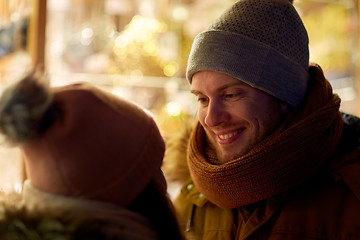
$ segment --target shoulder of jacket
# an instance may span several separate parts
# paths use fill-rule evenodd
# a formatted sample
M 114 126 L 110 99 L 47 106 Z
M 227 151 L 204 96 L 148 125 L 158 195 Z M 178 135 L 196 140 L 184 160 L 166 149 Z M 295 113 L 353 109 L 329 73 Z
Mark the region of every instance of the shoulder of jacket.
M 348 152 L 341 155 L 334 160 L 331 165 L 331 173 L 335 176 L 337 180 L 341 180 L 345 182 L 345 183 L 351 190 L 360 201 L 360 145 L 358 147 Z
M 98 219 L 90 219 L 84 214 L 76 215 L 72 212 L 64 211 L 42 211 L 34 209 L 30 210 L 24 207 L 20 202 L 15 204 L 10 204 L 6 202 L 2 202 L 1 205 L 0 230 L 0 239 L 18 239 L 17 236 L 22 239 L 33 240 L 57 239 L 70 240 L 75 238 L 81 240 L 88 239 L 89 236 L 96 236 L 97 239 L 106 239 L 105 233 L 101 230 L 105 225 L 105 221 Z M 121 239 L 120 235 L 119 238 L 113 238 L 116 239 Z
M 358 144 L 356 145 L 359 146 L 360 144 L 360 118 L 354 115 L 349 114 L 345 113 L 342 113 L 342 115 L 344 126 L 344 130 L 343 130 L 346 137 L 349 137 Z
M 342 115 L 344 123 L 348 124 L 349 125 L 356 126 L 359 131 L 360 129 L 360 118 L 352 114 L 350 114 L 342 112 Z

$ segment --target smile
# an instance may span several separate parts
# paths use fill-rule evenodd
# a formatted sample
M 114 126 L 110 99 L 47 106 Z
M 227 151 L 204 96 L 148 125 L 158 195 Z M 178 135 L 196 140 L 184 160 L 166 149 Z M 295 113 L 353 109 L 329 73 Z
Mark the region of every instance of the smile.
M 243 129 L 238 129 L 234 131 L 225 133 L 217 134 L 218 142 L 221 144 L 227 144 L 231 143 L 236 140 L 245 129 L 246 128 L 241 128 Z
M 230 138 L 235 136 L 235 135 L 239 134 L 239 131 L 236 131 L 231 133 L 220 135 L 217 136 L 222 140 L 226 140 Z

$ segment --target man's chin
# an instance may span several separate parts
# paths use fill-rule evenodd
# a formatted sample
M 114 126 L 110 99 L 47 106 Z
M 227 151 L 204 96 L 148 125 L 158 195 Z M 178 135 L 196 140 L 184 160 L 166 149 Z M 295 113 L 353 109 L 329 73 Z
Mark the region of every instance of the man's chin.
M 230 154 L 226 153 L 228 154 L 218 154 L 218 161 L 222 164 L 232 161 L 240 157 L 242 155 L 234 154 Z
M 239 152 L 239 151 L 231 153 L 230 151 L 223 151 L 217 150 L 217 155 L 218 161 L 222 164 L 232 161 L 241 157 L 242 156 L 243 156 L 249 152 L 248 150 L 246 151 L 244 150 Z

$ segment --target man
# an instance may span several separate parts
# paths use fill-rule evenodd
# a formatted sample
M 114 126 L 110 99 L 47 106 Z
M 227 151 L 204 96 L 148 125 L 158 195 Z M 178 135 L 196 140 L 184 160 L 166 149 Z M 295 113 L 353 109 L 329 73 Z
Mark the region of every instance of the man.
M 195 38 L 188 63 L 187 78 L 191 85 L 191 92 L 198 98 L 198 122 L 189 139 L 187 155 L 187 161 L 191 176 L 174 202 L 180 222 L 189 239 L 360 239 L 360 134 L 360 119 L 339 112 L 340 100 L 333 92 L 320 67 L 309 63 L 308 38 L 306 30 L 292 3 L 287 0 L 242 0 L 236 3 L 207 29 Z

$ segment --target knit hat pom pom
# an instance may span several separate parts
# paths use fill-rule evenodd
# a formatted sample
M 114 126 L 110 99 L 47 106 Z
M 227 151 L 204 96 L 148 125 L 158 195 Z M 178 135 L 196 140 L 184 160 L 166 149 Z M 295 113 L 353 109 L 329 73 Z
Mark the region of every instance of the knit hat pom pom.
M 43 124 L 52 101 L 52 95 L 49 90 L 49 85 L 47 80 L 41 72 L 35 69 L 8 87 L 3 93 L 0 99 L 0 131 L 8 142 L 12 144 L 26 143 L 38 137 L 44 131 L 44 124 Z

